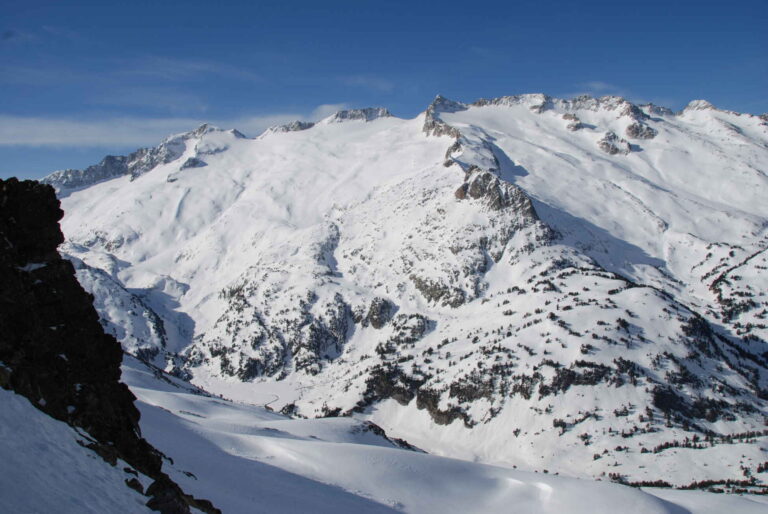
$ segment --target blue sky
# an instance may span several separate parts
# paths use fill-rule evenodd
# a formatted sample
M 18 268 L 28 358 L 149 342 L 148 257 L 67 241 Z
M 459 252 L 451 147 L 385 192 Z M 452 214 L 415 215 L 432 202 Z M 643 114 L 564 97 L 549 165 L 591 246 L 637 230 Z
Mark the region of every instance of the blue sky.
M 768 0 L 530 1 L 481 2 L 319 1 L 242 2 L 226 1 L 37 2 L 0 0 L 0 177 L 38 178 L 56 169 L 85 167 L 109 153 L 126 153 L 140 146 L 154 145 L 167 134 L 189 130 L 205 120 L 254 135 L 273 123 L 321 117 L 341 107 L 387 106 L 397 116 L 412 117 L 425 108 L 437 93 L 460 101 L 537 91 L 557 96 L 617 94 L 680 109 L 691 99 L 704 98 L 720 107 L 755 113 L 768 112 Z

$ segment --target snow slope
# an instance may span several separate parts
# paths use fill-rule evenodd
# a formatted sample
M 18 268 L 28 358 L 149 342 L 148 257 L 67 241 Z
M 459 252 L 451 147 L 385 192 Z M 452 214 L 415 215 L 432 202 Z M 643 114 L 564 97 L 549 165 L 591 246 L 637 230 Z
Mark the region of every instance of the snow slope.
M 307 417 L 348 415 L 370 420 L 431 453 L 525 469 L 627 481 L 664 481 L 680 486 L 703 480 L 739 480 L 743 486 L 759 485 L 766 477 L 756 467 L 766 460 L 768 367 L 765 254 L 768 222 L 768 127 L 763 117 L 721 111 L 699 100 L 678 114 L 653 105 L 636 106 L 619 97 L 556 99 L 541 95 L 522 95 L 464 104 L 439 97 L 416 119 L 402 121 L 381 109 L 341 112 L 315 124 L 292 124 L 272 129 L 255 139 L 209 127 L 170 138 L 151 154 L 170 156 L 162 147 L 172 140 L 175 159 L 162 157 L 154 167 L 104 181 L 102 174 L 79 174 L 78 190 L 69 188 L 65 172 L 47 179 L 60 188 L 67 242 L 61 249 L 80 265 L 79 279 L 95 296 L 104 324 L 128 349 L 215 393 Z
M 206 395 L 185 383 L 159 373 L 127 356 L 122 375 L 139 399 L 143 434 L 168 456 L 163 469 L 195 496 L 204 494 L 226 513 L 353 512 L 379 513 L 392 512 L 474 512 L 609 513 L 621 506 L 622 512 L 714 514 L 728 510 L 745 513 L 765 511 L 763 498 L 655 489 L 640 490 L 613 484 L 584 481 L 512 470 L 434 456 L 402 448 L 361 422 L 343 418 L 310 420 L 291 419 L 258 407 L 238 404 Z M 4 512 L 119 513 L 150 512 L 144 504 L 146 497 L 125 486 L 125 481 L 134 477 L 121 461 L 114 467 L 78 443 L 89 438 L 34 408 L 24 397 L 0 389 L 0 457 L 5 466 L 0 478 L 0 507 Z M 138 474 L 145 487 L 152 481 Z
M 263 409 L 203 395 L 172 379 L 161 383 L 145 366 L 128 357 L 122 375 L 137 396 L 142 413 L 142 431 L 149 441 L 174 459 L 172 477 L 193 494 L 209 498 L 225 512 L 347 512 L 478 513 L 528 512 L 562 514 L 616 512 L 617 507 L 627 513 L 714 513 L 729 509 L 745 513 L 765 511 L 765 504 L 757 497 L 746 498 L 687 491 L 669 492 L 650 489 L 644 492 L 629 487 L 525 472 L 435 456 L 400 448 L 365 428 L 366 424 L 346 418 L 306 420 L 288 418 Z
M 92 451 L 81 446 L 78 441 L 89 442 L 89 437 L 35 409 L 26 398 L 0 388 L 0 460 L 3 464 L 3 471 L 0 475 L 0 512 L 41 513 L 51 512 L 74 513 L 152 513 L 145 505 L 147 498 L 126 486 L 125 481 L 135 476 L 124 471 L 125 463 L 119 461 L 116 467 L 111 466 Z M 146 488 L 153 480 L 139 474 L 140 483 Z

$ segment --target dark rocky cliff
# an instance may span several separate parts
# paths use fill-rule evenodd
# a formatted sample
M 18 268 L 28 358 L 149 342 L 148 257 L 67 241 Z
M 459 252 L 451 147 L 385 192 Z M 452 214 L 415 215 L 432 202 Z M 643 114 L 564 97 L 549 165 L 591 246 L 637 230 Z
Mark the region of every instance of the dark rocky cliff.
M 186 495 L 162 470 L 162 455 L 141 437 L 139 422 L 140 414 L 134 403 L 135 398 L 126 385 L 120 382 L 122 351 L 119 343 L 102 329 L 90 297 L 77 282 L 72 264 L 58 256 L 57 247 L 64 239 L 57 223 L 63 215 L 52 187 L 31 181 L 19 181 L 14 178 L 0 182 L 0 386 L 24 396 L 39 409 L 54 418 L 85 430 L 93 440 L 86 445 L 114 466 L 120 458 L 155 481 L 146 491 L 149 508 L 166 513 L 185 513 L 191 506 L 207 512 L 219 512 L 209 502 Z

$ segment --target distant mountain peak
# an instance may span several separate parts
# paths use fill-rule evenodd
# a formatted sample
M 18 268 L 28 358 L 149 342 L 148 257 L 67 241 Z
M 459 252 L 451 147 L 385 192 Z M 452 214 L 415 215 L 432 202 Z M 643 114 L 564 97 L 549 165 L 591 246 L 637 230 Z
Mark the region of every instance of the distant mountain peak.
M 365 108 L 359 109 L 341 110 L 328 117 L 320 121 L 323 123 L 337 123 L 349 121 L 357 121 L 359 120 L 367 122 L 382 118 L 387 118 L 392 116 L 388 109 L 381 107 L 376 107 L 374 108 Z
M 455 112 L 462 111 L 467 109 L 467 105 L 461 102 L 451 100 L 439 94 L 438 94 L 433 101 L 428 107 L 427 112 Z
M 236 129 L 224 129 L 209 123 L 204 123 L 195 129 L 187 132 L 171 135 L 165 138 L 161 144 L 177 140 L 184 140 L 200 138 L 207 134 L 216 133 L 228 133 L 237 138 L 243 138 L 247 137 Z
M 260 138 L 270 134 L 280 133 L 293 132 L 301 131 L 309 129 L 315 126 L 315 122 L 309 122 L 298 120 L 296 120 L 286 124 L 281 124 L 272 126 L 268 128 L 259 136 Z
M 688 104 L 683 111 L 690 111 L 711 110 L 716 110 L 715 106 L 708 101 L 702 99 L 698 99 L 690 102 Z
M 134 179 L 161 164 L 166 164 L 180 158 L 187 149 L 187 142 L 193 140 L 201 140 L 204 136 L 215 133 L 228 134 L 237 139 L 243 139 L 247 136 L 234 129 L 225 130 L 208 123 L 204 123 L 192 131 L 167 136 L 157 147 L 139 149 L 126 156 L 116 156 L 108 155 L 99 163 L 81 170 L 75 169 L 68 169 L 55 171 L 39 181 L 51 185 L 60 193 L 65 190 L 72 190 L 86 187 L 107 180 L 126 175 L 130 175 Z M 196 145 L 196 150 L 203 154 L 214 153 L 218 150 L 202 150 Z

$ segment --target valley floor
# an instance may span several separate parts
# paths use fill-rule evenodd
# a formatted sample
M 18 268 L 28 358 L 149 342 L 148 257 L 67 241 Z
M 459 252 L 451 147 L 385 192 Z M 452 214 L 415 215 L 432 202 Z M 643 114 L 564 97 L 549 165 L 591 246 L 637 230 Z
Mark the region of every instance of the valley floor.
M 764 513 L 768 507 L 768 498 L 664 489 L 637 489 L 606 482 L 597 482 L 521 471 L 437 456 L 403 448 L 402 442 L 392 441 L 367 422 L 350 418 L 292 419 L 257 406 L 237 403 L 204 394 L 188 385 L 151 369 L 129 356 L 123 365 L 123 378 L 138 398 L 143 436 L 168 456 L 164 468 L 188 493 L 209 499 L 225 513 L 374 513 L 397 512 L 422 513 L 660 513 L 677 514 Z M 5 471 L 0 474 L 0 512 L 123 513 L 149 512 L 144 505 L 145 498 L 126 487 L 123 462 L 113 467 L 77 443 L 86 436 L 36 410 L 23 397 L 0 390 L 0 457 Z
M 615 513 L 619 508 L 622 513 L 762 513 L 768 509 L 768 499 L 757 496 L 718 495 L 704 492 L 657 489 L 641 490 L 606 482 L 596 482 L 515 470 L 406 450 L 371 430 L 366 422 L 349 418 L 291 419 L 259 407 L 197 394 L 188 384 L 173 380 L 161 382 L 143 365 L 127 356 L 122 377 L 138 397 L 144 434 L 150 442 L 174 459 L 172 476 L 184 489 L 199 497 L 209 498 L 225 512 L 312 512 L 511 513 Z

